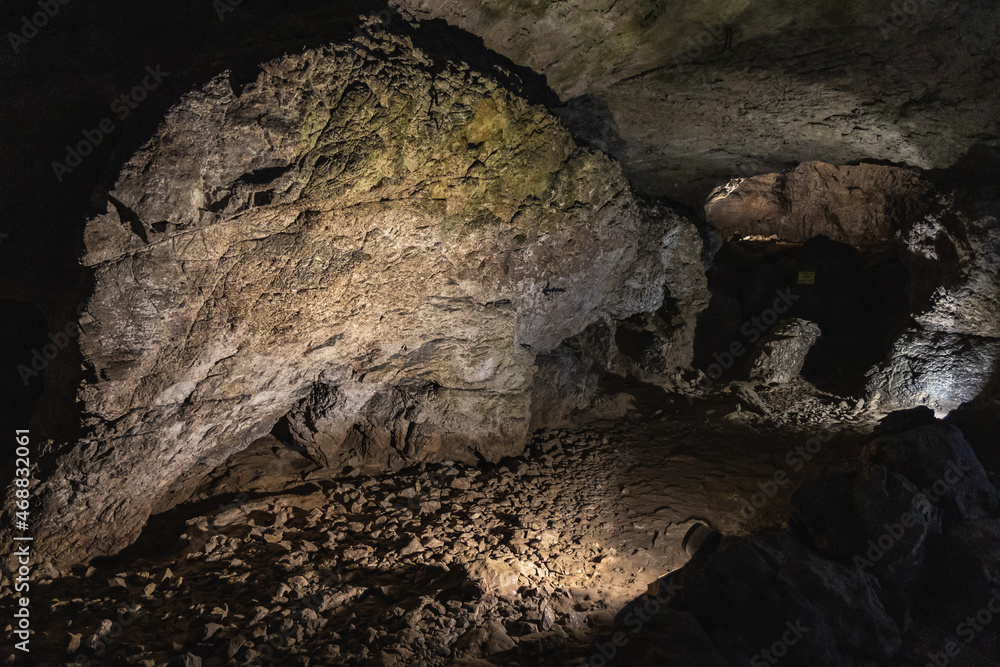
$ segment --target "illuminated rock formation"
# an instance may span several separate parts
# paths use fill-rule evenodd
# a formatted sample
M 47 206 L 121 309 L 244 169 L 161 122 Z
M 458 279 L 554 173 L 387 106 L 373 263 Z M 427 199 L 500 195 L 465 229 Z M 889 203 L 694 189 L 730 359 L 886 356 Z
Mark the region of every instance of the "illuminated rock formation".
M 94 270 L 95 287 L 82 320 L 81 346 L 92 377 L 81 389 L 88 433 L 63 457 L 40 491 L 44 511 L 38 534 L 57 566 L 118 549 L 134 539 L 148 515 L 178 503 L 222 460 L 267 433 L 284 414 L 316 458 L 332 465 L 349 461 L 384 469 L 408 461 L 497 459 L 520 452 L 527 439 L 535 358 L 600 318 L 615 320 L 659 308 L 672 281 L 704 286 L 701 264 L 675 263 L 675 254 L 699 256 L 700 242 L 687 219 L 636 200 L 613 160 L 577 145 L 552 115 L 454 62 L 435 63 L 403 37 L 386 36 L 270 61 L 256 81 L 238 90 L 222 75 L 176 104 L 154 136 L 125 166 L 110 198 L 112 206 L 87 224 L 85 264 Z

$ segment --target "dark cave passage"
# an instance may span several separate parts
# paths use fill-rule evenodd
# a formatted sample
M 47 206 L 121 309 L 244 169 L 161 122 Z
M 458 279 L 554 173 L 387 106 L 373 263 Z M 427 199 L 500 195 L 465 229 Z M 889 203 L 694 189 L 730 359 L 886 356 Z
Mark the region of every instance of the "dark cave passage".
M 821 389 L 845 397 L 860 398 L 864 393 L 867 372 L 886 359 L 895 339 L 910 321 L 909 274 L 895 249 L 865 252 L 820 236 L 799 245 L 763 242 L 726 242 L 720 250 L 708 275 L 712 292 L 711 304 L 698 319 L 694 367 L 705 369 L 717 361 L 715 354 L 725 353 L 735 340 L 748 349 L 779 320 L 798 317 L 817 323 L 823 334 L 808 354 L 801 376 Z M 737 376 L 746 357 L 737 359 L 727 377 Z M 774 317 L 774 303 L 787 310 Z

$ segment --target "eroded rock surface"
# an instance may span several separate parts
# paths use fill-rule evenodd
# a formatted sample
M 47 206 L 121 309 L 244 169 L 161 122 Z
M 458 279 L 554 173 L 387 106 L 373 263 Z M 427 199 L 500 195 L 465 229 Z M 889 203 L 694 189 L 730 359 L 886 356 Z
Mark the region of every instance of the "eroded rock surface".
M 780 322 L 759 341 L 748 362 L 748 373 L 749 379 L 756 382 L 785 384 L 799 377 L 809 351 L 820 337 L 821 333 L 820 329 L 815 323 L 798 318 Z
M 1000 204 L 996 201 L 964 202 L 953 193 L 939 194 L 931 211 L 908 226 L 902 233 L 903 256 L 909 267 L 912 282 L 911 297 L 914 323 L 896 340 L 889 360 L 872 376 L 868 392 L 880 405 L 890 408 L 926 405 L 945 413 L 997 386 L 1000 368 L 1000 266 Z
M 657 3 L 652 0 L 543 0 L 513 3 L 429 0 L 393 0 L 393 5 L 416 17 L 441 19 L 482 37 L 488 47 L 542 74 L 566 105 L 562 115 L 590 142 L 620 158 L 631 180 L 642 190 L 700 206 L 711 189 L 733 177 L 765 173 L 808 159 L 844 164 L 865 160 L 884 160 L 925 168 L 949 166 L 976 142 L 997 133 L 997 26 L 1000 14 L 995 6 L 979 3 L 917 3 L 904 9 L 890 0 L 859 4 L 729 0 Z
M 926 205 L 922 198 L 931 187 L 915 171 L 900 168 L 866 164 L 840 167 L 820 162 L 808 162 L 788 172 L 765 174 L 736 180 L 718 189 L 705 205 L 706 220 L 723 234 L 724 238 L 774 237 L 784 242 L 803 243 L 819 235 L 857 247 L 886 244 L 893 240 L 894 233 L 921 214 Z
M 527 431 L 535 358 L 600 318 L 616 320 L 661 307 L 686 220 L 667 210 L 645 206 L 633 197 L 619 168 L 604 155 L 578 147 L 554 117 L 455 62 L 433 62 L 404 38 L 385 35 L 270 61 L 256 81 L 236 90 L 225 75 L 184 97 L 153 137 L 126 165 L 112 193 L 112 207 L 87 224 L 85 264 L 94 270 L 96 287 L 83 316 L 81 346 L 93 379 L 80 390 L 90 432 L 64 455 L 38 493 L 43 510 L 36 534 L 56 566 L 116 550 L 134 539 L 148 514 L 180 502 L 220 461 L 264 435 L 287 412 L 294 432 L 320 426 L 309 446 L 315 458 L 331 464 L 345 452 L 384 467 L 401 461 L 497 459 L 521 451 Z

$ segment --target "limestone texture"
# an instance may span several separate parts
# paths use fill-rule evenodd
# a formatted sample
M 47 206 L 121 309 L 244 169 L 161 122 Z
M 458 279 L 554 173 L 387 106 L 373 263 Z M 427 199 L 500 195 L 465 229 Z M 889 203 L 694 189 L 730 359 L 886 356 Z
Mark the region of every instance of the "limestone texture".
M 782 384 L 791 382 L 799 377 L 809 351 L 820 337 L 821 331 L 815 323 L 799 318 L 779 322 L 758 342 L 748 361 L 748 376 L 751 381 Z
M 613 321 L 660 308 L 671 285 L 698 281 L 670 277 L 702 266 L 688 264 L 690 222 L 671 210 L 641 203 L 612 159 L 577 144 L 556 118 L 453 59 L 433 60 L 404 37 L 372 28 L 372 36 L 267 62 L 256 79 L 240 87 L 224 74 L 180 99 L 150 140 L 123 166 L 106 211 L 86 223 L 84 264 L 93 271 L 94 287 L 82 318 L 80 343 L 89 378 L 80 391 L 86 435 L 66 447 L 39 488 L 38 540 L 45 558 L 56 568 L 119 549 L 135 539 L 148 516 L 183 501 L 217 464 L 268 433 L 283 416 L 311 457 L 325 465 L 362 464 L 378 468 L 429 460 L 494 460 L 520 452 L 526 442 L 536 358 L 601 318 Z
M 441 19 L 481 37 L 486 46 L 543 75 L 563 102 L 562 116 L 590 143 L 620 159 L 631 181 L 646 193 L 669 196 L 697 208 L 711 191 L 733 178 L 773 172 L 810 159 L 845 165 L 862 161 L 886 161 L 925 169 L 948 167 L 979 141 L 995 143 L 998 125 L 996 34 L 1000 10 L 992 3 L 921 2 L 905 5 L 888 0 L 860 3 L 841 1 L 819 4 L 796 0 L 656 2 L 649 0 L 543 0 L 506 3 L 465 0 L 391 0 L 402 13 L 421 19 Z
M 958 193 L 937 191 L 930 211 L 907 226 L 901 234 L 902 254 L 911 275 L 911 310 L 914 319 L 896 341 L 887 362 L 874 369 L 869 384 L 869 395 L 876 404 L 888 408 L 905 408 L 924 404 L 944 414 L 997 388 L 1000 375 L 1000 270 L 1000 203 L 996 198 L 968 201 Z
M 840 167 L 820 162 L 802 163 L 791 171 L 760 175 L 732 181 L 714 192 L 705 205 L 706 221 L 720 230 L 724 238 L 775 238 L 785 242 L 803 243 L 819 235 L 857 247 L 890 243 L 903 226 L 921 215 L 926 206 L 923 199 L 931 186 L 913 170 L 869 164 Z

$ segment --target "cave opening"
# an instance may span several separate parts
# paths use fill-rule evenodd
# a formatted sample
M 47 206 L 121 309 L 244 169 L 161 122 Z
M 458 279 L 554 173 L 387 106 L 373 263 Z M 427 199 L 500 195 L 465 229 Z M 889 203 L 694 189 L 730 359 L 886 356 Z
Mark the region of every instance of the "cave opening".
M 695 350 L 695 367 L 706 369 L 716 362 L 718 351 L 727 351 L 733 341 L 745 342 L 745 349 L 751 347 L 780 320 L 799 317 L 817 324 L 823 333 L 806 357 L 801 376 L 818 388 L 843 397 L 863 398 L 870 370 L 887 359 L 894 341 L 911 321 L 909 271 L 896 248 L 860 249 L 820 236 L 799 244 L 764 241 L 730 241 L 723 243 L 708 274 L 712 295 L 710 305 L 699 317 Z M 745 366 L 745 357 L 728 369 L 728 377 L 738 376 Z M 771 312 L 777 299 L 788 306 L 777 321 Z

